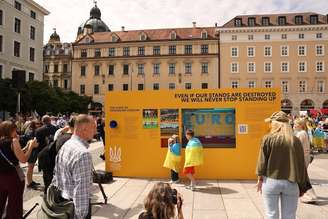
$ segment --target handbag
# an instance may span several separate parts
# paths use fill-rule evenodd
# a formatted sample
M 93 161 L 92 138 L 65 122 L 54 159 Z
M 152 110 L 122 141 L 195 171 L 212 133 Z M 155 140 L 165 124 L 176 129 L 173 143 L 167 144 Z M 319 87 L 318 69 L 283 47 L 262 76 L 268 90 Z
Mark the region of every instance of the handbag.
M 25 180 L 25 175 L 22 169 L 19 165 L 15 166 L 3 153 L 0 149 L 0 155 L 7 161 L 10 166 L 14 167 L 16 171 L 18 176 L 22 182 Z

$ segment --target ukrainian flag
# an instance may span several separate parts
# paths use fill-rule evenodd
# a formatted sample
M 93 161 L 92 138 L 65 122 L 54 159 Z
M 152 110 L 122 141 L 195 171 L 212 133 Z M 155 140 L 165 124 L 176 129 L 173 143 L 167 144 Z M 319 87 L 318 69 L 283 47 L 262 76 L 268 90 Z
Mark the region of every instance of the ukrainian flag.
M 199 166 L 203 164 L 203 147 L 201 143 L 198 138 L 192 137 L 194 138 L 190 139 L 186 147 L 185 154 L 185 162 L 184 167 Z
M 169 149 L 167 153 L 166 158 L 163 165 L 165 167 L 174 170 L 175 172 L 179 172 L 181 159 L 180 152 L 180 145 L 177 143 L 175 143 L 172 147 L 172 148 L 176 148 L 179 150 L 174 150 L 170 148 Z

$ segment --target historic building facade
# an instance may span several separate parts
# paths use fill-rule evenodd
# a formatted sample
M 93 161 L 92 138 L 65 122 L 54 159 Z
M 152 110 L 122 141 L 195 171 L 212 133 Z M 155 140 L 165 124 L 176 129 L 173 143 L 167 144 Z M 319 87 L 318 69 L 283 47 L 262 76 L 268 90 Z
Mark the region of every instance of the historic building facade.
M 111 32 L 107 26 L 101 19 L 101 13 L 98 7 L 96 6 L 90 10 L 90 19 L 88 20 L 79 27 L 77 39 L 73 46 L 72 73 L 72 90 L 82 95 L 92 96 L 94 101 L 104 104 L 104 96 L 107 91 L 149 90 L 170 89 L 198 89 L 217 88 L 219 83 L 218 74 L 219 69 L 218 54 L 218 38 L 215 26 L 211 27 L 197 27 L 195 22 L 191 28 L 154 29 L 146 30 L 125 30 L 123 26 L 121 31 Z
M 65 90 L 71 90 L 72 68 L 71 70 L 72 52 L 72 47 L 70 43 L 60 43 L 60 36 L 56 33 L 55 29 L 54 32 L 50 37 L 48 43 L 44 46 L 43 51 L 43 57 L 44 65 L 43 69 L 44 73 L 44 77 L 43 80 L 47 81 L 50 86 L 63 88 Z
M 0 78 L 12 78 L 12 72 L 15 70 L 22 70 L 22 75 L 25 71 L 25 76 L 26 80 L 42 80 L 43 67 L 42 60 L 43 60 L 42 55 L 44 23 L 44 16 L 49 14 L 49 12 L 37 3 L 31 0 L 2 0 L 0 3 Z
M 237 16 L 219 28 L 220 36 L 220 81 L 221 87 L 276 87 L 281 88 L 282 94 L 282 109 L 296 113 L 301 110 L 328 108 L 328 62 L 328 16 L 314 13 L 292 13 L 288 14 L 261 15 L 247 16 Z

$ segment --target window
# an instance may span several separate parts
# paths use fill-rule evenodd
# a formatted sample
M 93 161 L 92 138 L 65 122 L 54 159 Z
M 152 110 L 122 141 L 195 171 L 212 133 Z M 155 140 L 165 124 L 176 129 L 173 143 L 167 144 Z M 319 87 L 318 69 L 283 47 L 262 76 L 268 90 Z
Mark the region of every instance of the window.
M 250 57 L 254 57 L 255 55 L 255 47 L 247 47 L 247 56 Z
M 301 80 L 300 82 L 299 80 L 299 92 L 302 93 L 306 92 L 306 81 L 305 80 Z
M 0 65 L 0 79 L 4 78 L 3 77 L 3 65 Z
M 231 64 L 231 73 L 238 73 L 239 71 L 238 67 L 239 69 L 238 63 L 234 62 L 232 63 Z
M 201 54 L 208 54 L 208 45 L 207 44 L 203 44 L 202 46 L 201 44 Z
M 153 74 L 159 74 L 160 72 L 160 64 L 156 64 L 158 63 L 154 64 L 153 65 Z
M 128 47 L 123 47 L 123 56 L 129 56 L 130 54 L 130 48 Z
M 0 10 L 0 25 L 3 25 L 3 12 L 4 11 Z
M 118 41 L 118 37 L 114 34 L 113 33 L 111 40 L 113 42 L 117 42 Z
M 44 73 L 48 73 L 49 71 L 49 66 L 50 65 L 46 64 L 44 66 Z
M 115 48 L 111 47 L 113 48 L 109 48 L 108 52 L 109 56 L 115 56 Z
M 138 90 L 144 90 L 144 84 L 138 84 Z
M 192 72 L 192 64 L 190 63 L 186 63 L 185 66 L 185 74 L 191 74 Z
M 324 62 L 322 61 L 317 61 L 316 64 L 316 72 L 324 72 Z
M 270 35 L 269 34 L 265 34 L 264 39 L 266 40 L 270 40 Z
M 231 88 L 238 88 L 239 86 L 239 82 L 237 81 L 231 81 Z
M 16 57 L 20 57 L 20 42 L 14 41 L 14 56 Z
M 94 68 L 94 74 L 95 76 L 99 76 L 100 74 L 100 66 L 99 65 L 95 65 Z
M 63 71 L 64 73 L 68 72 L 68 64 L 63 64 Z
M 58 80 L 53 80 L 53 87 L 58 87 Z
M 153 86 L 153 90 L 159 90 L 159 83 L 154 83 Z
M 175 74 L 175 64 L 174 63 L 170 63 L 169 66 L 169 74 Z
M 272 71 L 272 63 L 270 62 L 265 62 L 264 65 L 264 72 L 269 73 L 273 72 Z
M 254 38 L 254 36 L 252 35 L 248 35 L 248 40 L 253 40 Z
M 281 37 L 281 39 L 287 39 L 287 34 L 282 34 Z
M 31 47 L 30 46 L 29 58 L 31 62 L 34 62 L 35 60 L 35 49 Z
M 206 31 L 203 31 L 201 34 L 201 38 L 203 39 L 207 39 L 208 37 L 208 35 Z
M 273 86 L 273 84 L 271 80 L 268 80 L 264 81 L 264 87 L 267 88 L 272 88 Z
M 237 35 L 232 35 L 232 41 L 236 41 L 237 39 Z
M 0 35 L 0 52 L 4 51 L 3 50 L 3 37 L 4 36 Z
M 300 61 L 298 64 L 298 71 L 301 72 L 306 72 L 307 71 L 306 68 L 306 62 L 304 61 Z
M 79 55 L 83 58 L 87 57 L 87 50 L 85 49 L 81 49 L 81 54 Z
M 58 73 L 58 68 L 59 70 L 58 65 L 59 64 L 55 64 L 54 67 L 54 73 Z
M 191 89 L 192 88 L 192 84 L 190 83 L 185 83 L 185 89 Z
M 30 27 L 30 39 L 35 40 L 35 27 L 31 26 Z
M 129 73 L 129 65 L 128 64 L 124 64 L 123 67 L 123 73 L 124 75 L 128 75 Z
M 310 15 L 310 24 L 318 24 L 318 15 Z
M 269 57 L 272 56 L 272 47 L 270 47 L 266 46 L 265 48 L 264 46 L 264 55 L 265 57 Z
M 321 37 L 322 39 L 322 33 L 316 33 L 316 38 L 320 39 Z
M 175 83 L 169 83 L 169 90 L 174 90 L 175 88 Z
M 295 16 L 295 24 L 298 25 L 302 25 L 303 23 L 303 16 Z
M 114 65 L 109 65 L 108 68 L 108 75 L 114 75 Z
M 300 46 L 298 46 L 298 55 L 301 56 L 306 56 L 306 46 L 302 45 Z
M 20 2 L 16 1 L 15 2 L 15 8 L 20 11 L 21 11 L 21 7 L 22 7 Z
M 323 56 L 324 54 L 324 46 L 322 45 L 317 45 L 315 46 L 316 48 L 316 56 Z
M 202 83 L 201 86 L 202 89 L 208 89 L 208 83 Z
M 153 49 L 153 55 L 160 55 L 160 46 L 154 46 Z
M 231 50 L 231 57 L 238 57 L 238 48 L 236 47 L 232 47 Z
M 281 91 L 284 93 L 288 93 L 289 91 L 289 85 L 288 81 L 284 81 L 286 80 L 282 81 L 281 82 Z
M 80 72 L 80 76 L 83 77 L 87 76 L 86 75 L 86 66 L 81 66 Z
M 68 80 L 66 78 L 64 81 L 64 89 L 68 89 Z
M 138 72 L 138 74 L 142 74 L 143 76 L 144 72 L 144 64 L 137 64 Z
M 169 54 L 172 55 L 176 54 L 176 46 L 174 45 L 170 45 L 169 48 Z
M 235 21 L 235 27 L 241 27 L 242 25 L 242 19 L 240 18 L 236 18 Z
M 101 50 L 98 48 L 95 49 L 94 57 L 101 57 Z
M 96 84 L 94 86 L 94 94 L 97 95 L 99 94 L 99 86 L 100 85 Z
M 30 17 L 34 19 L 36 19 L 36 12 L 35 12 L 31 10 L 30 13 Z
M 17 18 L 15 18 L 14 29 L 14 30 L 16 33 L 20 33 L 21 31 L 21 20 Z
M 249 18 L 248 19 L 248 26 L 255 26 L 256 25 L 256 21 L 255 17 L 251 17 Z
M 80 84 L 80 94 L 83 95 L 85 94 L 85 85 L 84 84 Z
M 113 91 L 114 89 L 114 84 L 108 84 L 108 91 Z
M 192 54 L 192 45 L 185 45 L 184 49 L 185 47 L 184 52 L 186 54 Z
M 256 81 L 248 81 L 248 88 L 255 88 L 256 86 Z
M 27 80 L 32 81 L 34 80 L 34 73 L 30 72 L 29 73 L 29 79 Z
M 317 92 L 320 93 L 324 93 L 325 89 L 325 81 L 321 80 L 317 81 Z
M 262 26 L 269 26 L 270 24 L 270 18 L 268 17 L 262 17 Z
M 281 46 L 281 56 L 288 56 L 289 51 L 289 47 L 287 46 Z
M 123 88 L 122 86 L 123 90 L 124 91 L 128 91 L 129 87 L 128 84 L 123 84 Z
M 201 73 L 203 74 L 207 74 L 208 72 L 208 63 L 202 63 L 201 66 Z
M 175 32 L 171 32 L 170 37 L 171 40 L 175 40 L 176 38 L 176 33 Z
M 143 41 L 147 40 L 147 37 L 144 33 L 140 35 L 140 40 Z
M 247 68 L 249 73 L 254 73 L 256 70 L 255 63 L 253 62 L 248 62 L 247 66 L 249 66 Z
M 299 39 L 304 39 L 304 34 L 302 33 L 299 34 Z
M 145 48 L 143 47 L 138 47 L 138 55 L 140 56 L 144 56 L 145 54 Z
M 278 25 L 286 25 L 286 17 L 284 16 L 279 16 L 278 19 Z
M 281 62 L 281 72 L 289 72 L 289 63 L 287 62 Z

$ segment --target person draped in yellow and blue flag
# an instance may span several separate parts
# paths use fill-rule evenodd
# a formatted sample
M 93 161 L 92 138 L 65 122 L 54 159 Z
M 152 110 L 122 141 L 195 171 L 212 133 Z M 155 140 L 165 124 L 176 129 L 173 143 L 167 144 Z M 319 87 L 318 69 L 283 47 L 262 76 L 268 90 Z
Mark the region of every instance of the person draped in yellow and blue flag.
M 168 149 L 165 161 L 163 166 L 170 169 L 171 171 L 171 179 L 170 183 L 178 183 L 179 181 L 179 175 L 178 173 L 180 168 L 181 154 L 181 146 L 178 141 L 178 135 L 174 135 L 168 139 Z
M 194 133 L 192 130 L 188 129 L 187 131 L 186 129 L 186 137 L 188 141 L 185 152 L 185 160 L 183 173 L 190 179 L 190 184 L 187 188 L 192 190 L 193 192 L 195 189 L 195 180 L 194 176 L 195 172 L 195 166 L 199 166 L 203 164 L 203 148 L 202 144 L 198 138 L 194 137 Z

